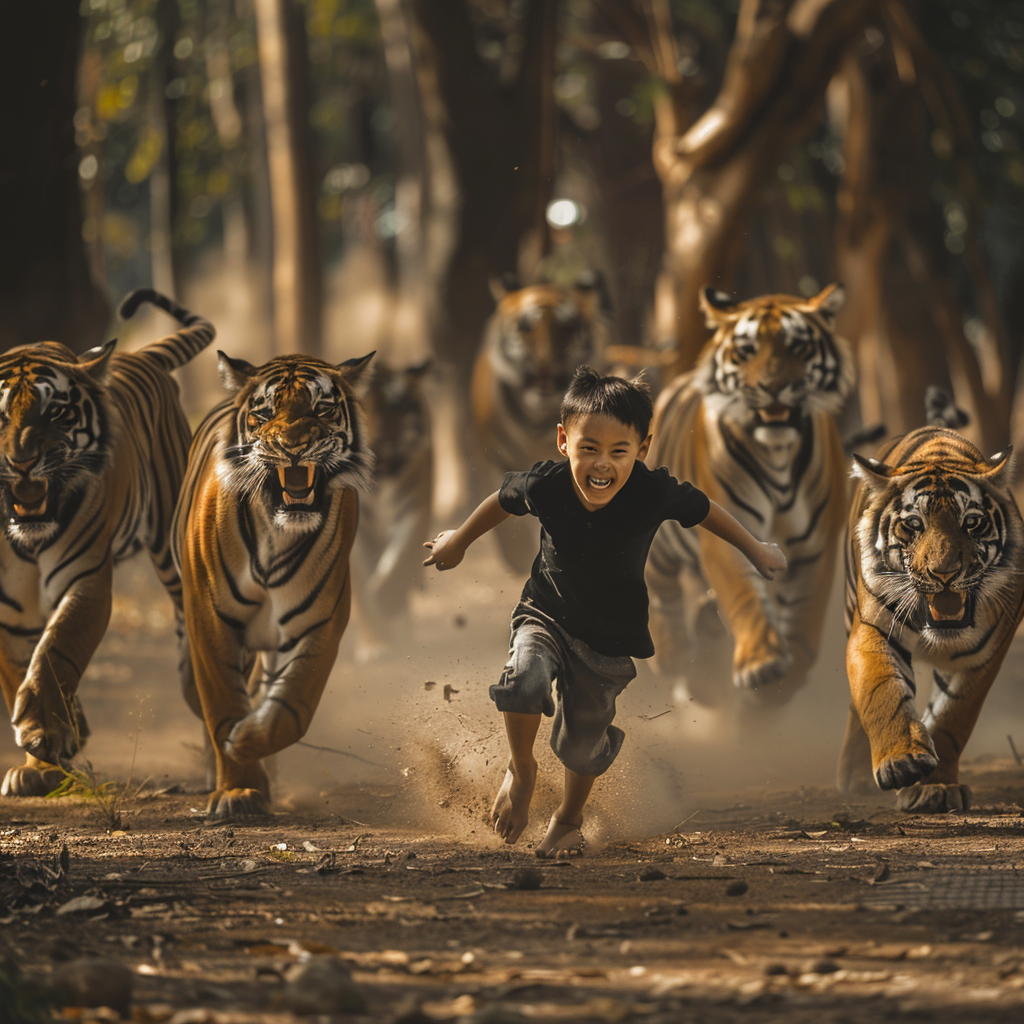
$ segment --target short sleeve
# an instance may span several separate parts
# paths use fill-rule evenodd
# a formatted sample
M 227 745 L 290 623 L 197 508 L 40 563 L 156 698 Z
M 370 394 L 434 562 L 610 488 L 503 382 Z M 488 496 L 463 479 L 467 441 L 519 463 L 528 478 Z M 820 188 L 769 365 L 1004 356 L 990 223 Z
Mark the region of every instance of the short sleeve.
M 528 495 L 528 488 L 530 472 L 507 472 L 498 493 L 499 506 L 507 513 L 517 516 L 524 516 L 533 512 Z
M 710 510 L 710 501 L 705 493 L 687 481 L 680 481 L 673 477 L 664 467 L 655 472 L 664 475 L 664 479 L 660 482 L 664 490 L 664 519 L 673 520 L 688 528 L 698 525 L 705 519 Z
M 534 465 L 528 472 L 507 472 L 498 493 L 499 504 L 504 511 L 517 516 L 531 515 L 540 516 L 538 502 L 543 506 L 545 493 L 550 494 L 550 486 L 545 490 L 546 484 L 556 476 L 562 463 L 554 461 L 542 461 Z

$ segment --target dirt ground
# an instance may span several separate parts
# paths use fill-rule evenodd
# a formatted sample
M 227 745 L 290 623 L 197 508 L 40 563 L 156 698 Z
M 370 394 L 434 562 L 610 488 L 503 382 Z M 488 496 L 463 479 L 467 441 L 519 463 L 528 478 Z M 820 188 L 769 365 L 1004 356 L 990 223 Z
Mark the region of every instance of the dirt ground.
M 275 814 L 263 824 L 206 824 L 198 726 L 177 693 L 169 603 L 156 590 L 147 565 L 131 565 L 120 574 L 112 626 L 80 689 L 93 734 L 85 751 L 97 782 L 115 782 L 110 798 L 84 796 L 0 802 L 0 957 L 20 965 L 23 979 L 6 992 L 0 964 L 0 1023 L 27 1020 L 31 983 L 80 988 L 72 1002 L 113 1001 L 117 1009 L 65 1009 L 70 1018 L 228 1024 L 293 1020 L 295 1012 L 380 1021 L 696 1021 L 874 1022 L 888 1020 L 1024 1021 L 1024 771 L 1011 756 L 1008 734 L 1024 749 L 1024 650 L 1012 652 L 968 751 L 975 805 L 969 813 L 935 818 L 897 814 L 888 794 L 843 798 L 830 785 L 847 701 L 838 626 L 806 691 L 754 741 L 737 742 L 724 720 L 675 703 L 645 670 L 623 696 L 620 720 L 628 735 L 623 755 L 597 788 L 589 813 L 587 858 L 538 862 L 531 851 L 555 802 L 556 762 L 547 754 L 531 827 L 517 847 L 503 847 L 486 827 L 485 814 L 504 767 L 499 723 L 485 692 L 503 663 L 508 616 L 520 586 L 483 542 L 458 571 L 428 577 L 402 641 L 373 663 L 358 662 L 354 624 L 305 745 L 281 754 L 274 765 Z M 15 764 L 17 753 L 6 729 L 0 742 L 0 765 Z M 98 960 L 100 981 L 88 981 L 82 958 Z

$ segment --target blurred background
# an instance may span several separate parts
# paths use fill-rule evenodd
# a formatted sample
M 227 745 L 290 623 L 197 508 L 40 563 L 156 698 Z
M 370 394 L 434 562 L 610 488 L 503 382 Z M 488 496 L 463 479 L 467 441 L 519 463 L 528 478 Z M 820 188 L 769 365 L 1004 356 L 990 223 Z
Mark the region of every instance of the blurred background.
M 434 356 L 434 372 L 459 404 L 492 302 L 487 280 L 510 270 L 527 283 L 543 268 L 588 266 L 604 272 L 620 342 L 666 351 L 670 374 L 690 367 L 706 336 L 695 294 L 709 284 L 745 297 L 774 290 L 807 295 L 840 278 L 850 296 L 839 326 L 856 347 L 861 382 L 851 418 L 899 432 L 919 424 L 925 386 L 943 385 L 972 416 L 975 438 L 995 451 L 1009 435 L 1021 349 L 1024 206 L 1024 4 L 1010 0 L 148 0 L 41 0 L 5 10 L 0 204 L 3 208 L 0 347 L 53 338 L 82 351 L 118 331 L 111 312 L 129 289 L 150 283 L 215 321 L 223 348 L 257 363 L 277 352 L 301 350 L 339 359 L 377 348 L 396 364 Z M 195 415 L 209 404 L 212 353 L 191 369 L 186 399 Z
M 412 435 L 434 432 L 433 522 L 448 526 L 469 500 L 466 439 L 472 364 L 495 304 L 488 284 L 504 273 L 564 283 L 586 269 L 604 281 L 603 306 L 630 366 L 651 365 L 656 383 L 690 368 L 708 335 L 696 296 L 708 284 L 744 297 L 776 291 L 809 296 L 831 281 L 843 280 L 849 297 L 838 324 L 856 354 L 859 384 L 845 414 L 844 434 L 881 422 L 892 435 L 923 424 L 925 388 L 940 385 L 972 418 L 965 432 L 990 454 L 1024 435 L 1020 379 L 1024 312 L 1024 1 L 998 0 L 38 0 L 4 6 L 0 50 L 4 100 L 0 108 L 0 348 L 54 338 L 80 352 L 115 335 L 131 348 L 171 329 L 166 319 L 117 324 L 116 304 L 129 289 L 150 284 L 215 322 L 218 341 L 182 373 L 184 403 L 194 422 L 221 397 L 213 349 L 256 362 L 297 349 L 336 361 L 377 349 L 379 363 L 412 370 Z M 456 711 L 434 680 L 484 690 L 500 667 L 507 617 L 520 583 L 490 553 L 462 584 L 433 576 L 414 595 L 435 661 L 405 670 L 404 682 L 437 705 L 440 745 Z M 818 670 L 827 680 L 829 730 L 820 732 L 825 764 L 834 754 L 846 712 L 838 611 L 833 654 Z M 448 654 L 466 649 L 465 616 L 488 621 L 479 652 L 457 669 Z M 370 656 L 406 657 L 386 636 L 365 638 Z M 649 688 L 637 710 L 659 715 L 667 696 Z M 112 627 L 130 637 L 138 626 L 124 608 Z M 1005 748 L 1003 722 L 989 718 L 992 745 Z M 411 434 L 391 439 L 408 456 Z

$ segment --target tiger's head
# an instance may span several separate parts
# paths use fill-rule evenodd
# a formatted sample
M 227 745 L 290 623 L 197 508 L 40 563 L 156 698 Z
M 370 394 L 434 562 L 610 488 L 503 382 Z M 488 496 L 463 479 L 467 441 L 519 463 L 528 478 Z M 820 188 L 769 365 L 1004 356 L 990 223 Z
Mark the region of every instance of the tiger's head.
M 528 416 L 540 418 L 548 427 L 552 408 L 556 416 L 563 395 L 577 366 L 585 363 L 600 364 L 607 339 L 607 329 L 600 305 L 599 279 L 589 273 L 581 276 L 570 289 L 542 283 L 522 288 L 509 279 L 491 286 L 498 304 L 486 330 L 487 346 L 492 367 L 498 381 L 515 392 Z
M 241 359 L 233 359 L 219 351 L 219 370 L 225 386 L 235 393 L 235 443 L 226 454 L 226 470 L 221 479 L 244 500 L 261 505 L 270 521 L 279 529 L 305 533 L 319 528 L 333 494 L 346 486 L 361 488 L 367 486 L 374 459 L 366 443 L 366 432 L 357 398 L 357 385 L 374 353 L 335 366 L 315 357 L 294 354 L 277 357 L 258 368 Z
M 376 470 L 379 479 L 394 476 L 412 459 L 422 456 L 430 443 L 429 421 L 422 386 L 423 379 L 432 366 L 430 359 L 398 369 L 379 363 L 375 365 L 363 402 L 367 425 L 369 442 L 376 458 Z
M 708 326 L 716 331 L 700 358 L 700 377 L 706 401 L 717 415 L 728 416 L 762 444 L 775 445 L 792 441 L 799 435 L 805 414 L 816 410 L 837 414 L 853 383 L 854 365 L 846 342 L 834 334 L 833 321 L 846 296 L 841 286 L 832 284 L 809 300 L 783 295 L 762 296 L 740 303 L 718 291 L 706 288 L 700 299 Z
M 14 543 L 37 545 L 58 531 L 62 511 L 68 507 L 68 497 L 82 489 L 106 463 L 109 444 L 109 422 L 104 381 L 116 341 L 77 356 L 60 343 L 46 342 L 15 348 L 0 357 L 0 512 L 3 516 L 5 532 Z
M 897 624 L 908 624 L 927 643 L 948 648 L 975 626 L 993 622 L 1007 608 L 1021 571 L 1017 565 L 1022 539 L 1021 520 L 1009 488 L 1009 449 L 987 459 L 967 440 L 950 429 L 929 427 L 913 432 L 903 441 L 909 454 L 898 466 L 855 455 L 854 475 L 868 491 L 868 502 L 856 526 L 863 580 L 870 592 L 889 607 Z

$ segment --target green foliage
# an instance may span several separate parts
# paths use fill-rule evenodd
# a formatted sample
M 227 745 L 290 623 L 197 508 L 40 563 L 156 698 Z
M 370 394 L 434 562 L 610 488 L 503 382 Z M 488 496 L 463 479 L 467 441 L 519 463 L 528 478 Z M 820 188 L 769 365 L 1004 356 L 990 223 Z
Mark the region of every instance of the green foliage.
M 121 828 L 123 803 L 127 793 L 128 786 L 108 781 L 100 783 L 90 762 L 84 760 L 81 765 L 70 769 L 63 769 L 64 778 L 58 787 L 47 795 L 47 799 L 56 799 L 75 797 L 94 805 L 104 825 L 111 830 Z

